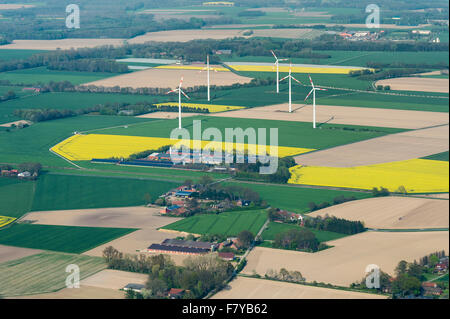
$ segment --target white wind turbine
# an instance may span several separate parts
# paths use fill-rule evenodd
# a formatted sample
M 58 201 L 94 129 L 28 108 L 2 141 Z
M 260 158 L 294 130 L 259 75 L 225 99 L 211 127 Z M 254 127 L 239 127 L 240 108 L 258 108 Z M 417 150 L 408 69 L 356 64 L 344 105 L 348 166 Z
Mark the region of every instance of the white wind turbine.
M 315 87 L 312 80 L 310 75 L 309 74 L 309 78 L 312 88 L 310 92 L 309 92 L 305 99 L 305 101 L 307 100 L 311 93 L 313 93 L 313 128 L 316 128 L 316 97 L 315 91 L 317 90 L 322 91 L 326 91 L 328 90 L 319 87 Z
M 207 67 L 202 69 L 199 73 L 202 71 L 206 70 L 207 72 L 207 98 L 209 102 L 210 100 L 210 70 L 214 70 L 214 72 L 218 72 L 217 69 L 213 68 L 210 68 L 209 59 L 209 55 L 207 55 Z
M 174 92 L 178 92 L 179 100 L 179 129 L 181 129 L 181 94 L 182 94 L 188 99 L 190 99 L 188 95 L 181 89 L 183 80 L 183 77 L 181 77 L 180 83 L 178 88 L 177 88 L 166 93 L 167 94 Z
M 285 77 L 278 81 L 280 82 L 286 79 L 287 78 L 289 78 L 289 112 L 292 112 L 292 97 L 291 81 L 292 79 L 299 83 L 299 84 L 303 84 L 302 83 L 292 76 L 291 73 L 292 64 L 290 64 L 289 70 L 289 74 Z
M 275 64 L 276 68 L 277 76 L 277 93 L 279 93 L 279 61 L 286 61 L 289 59 L 278 59 L 273 50 L 271 50 L 271 52 L 276 60 L 274 64 Z

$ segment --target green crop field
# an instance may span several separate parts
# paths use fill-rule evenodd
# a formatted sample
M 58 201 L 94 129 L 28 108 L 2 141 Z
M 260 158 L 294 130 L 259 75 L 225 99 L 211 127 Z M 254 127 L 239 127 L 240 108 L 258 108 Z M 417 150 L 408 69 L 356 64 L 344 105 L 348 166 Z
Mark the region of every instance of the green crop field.
M 449 151 L 444 152 L 435 154 L 425 157 L 422 158 L 424 159 L 436 160 L 443 161 L 449 161 Z
M 0 163 L 10 163 L 39 162 L 44 165 L 66 167 L 73 167 L 72 165 L 49 151 L 50 148 L 68 137 L 75 131 L 80 131 L 128 124 L 142 122 L 148 122 L 151 120 L 132 117 L 122 116 L 78 116 L 68 118 L 36 123 L 27 128 L 15 130 L 10 132 L 4 131 L 0 131 Z
M 66 279 L 69 274 L 65 271 L 67 266 L 73 264 L 77 265 L 80 269 L 80 280 L 88 277 L 106 268 L 106 265 L 101 257 L 97 257 L 49 252 L 44 252 L 38 254 L 6 262 L 0 264 L 0 295 L 4 297 L 9 297 L 52 292 L 62 289 L 66 287 Z
M 263 210 L 251 210 L 249 211 L 243 211 L 227 212 L 218 214 L 198 215 L 186 218 L 163 227 L 165 229 L 180 231 L 197 234 L 220 234 L 228 236 L 235 236 L 244 230 L 250 230 L 255 236 L 267 219 L 267 213 Z
M 313 129 L 311 123 L 301 122 L 282 121 L 251 119 L 229 118 L 201 116 L 197 116 L 183 119 L 182 126 L 191 132 L 191 138 L 193 137 L 192 130 L 193 120 L 201 120 L 202 130 L 211 127 L 219 129 L 222 133 L 223 138 L 225 138 L 225 128 L 241 128 L 245 130 L 247 128 L 267 128 L 269 136 L 269 128 L 278 128 L 278 145 L 285 146 L 321 149 L 354 142 L 403 131 L 399 129 L 368 127 L 346 125 L 328 124 L 320 125 L 320 129 Z M 164 137 L 169 138 L 171 130 L 177 127 L 178 119 L 171 120 L 157 121 L 130 125 L 126 128 L 122 127 L 110 129 L 93 131 L 89 133 L 137 136 Z
M 308 204 L 311 202 L 318 204 L 324 202 L 332 203 L 334 198 L 340 196 L 351 197 L 353 196 L 358 199 L 370 198 L 371 194 L 362 192 L 343 191 L 317 188 L 307 188 L 285 185 L 255 183 L 235 182 L 224 182 L 223 185 L 235 185 L 249 188 L 259 193 L 262 199 L 266 201 L 270 206 L 299 213 L 305 213 L 310 211 Z
M 45 67 L 40 67 L 36 68 L 26 69 L 4 72 L 0 73 L 1 80 L 7 80 L 14 84 L 25 84 L 27 85 L 40 83 L 45 84 L 51 81 L 55 82 L 68 81 L 75 85 L 94 81 L 118 75 L 118 73 L 90 72 L 66 71 L 50 70 Z
M 38 225 L 30 224 L 20 224 L 16 223 L 11 226 L 0 230 L 0 244 L 11 246 L 55 251 L 71 253 L 81 253 L 118 238 L 135 231 L 137 229 L 119 228 L 83 227 L 69 226 Z
M 274 222 L 270 222 L 267 228 L 263 231 L 262 236 L 262 240 L 274 240 L 277 234 L 280 233 L 285 232 L 291 229 L 299 229 L 300 227 L 299 225 Z M 324 242 L 333 240 L 348 236 L 349 235 L 334 232 L 319 230 L 308 228 L 306 228 L 312 231 L 315 235 L 319 242 Z
M 35 190 L 35 181 L 24 181 L 16 179 L 4 177 L 0 177 L 0 215 L 4 216 L 8 216 L 17 218 L 28 212 L 31 208 Z
M 150 195 L 152 201 L 158 198 L 158 197 L 172 188 L 179 186 L 179 183 L 157 180 L 121 178 L 90 176 L 44 174 L 37 182 L 35 195 L 32 207 L 34 211 L 48 210 L 77 209 L 109 207 L 118 207 L 142 205 L 146 203 L 145 198 L 146 194 Z
M 0 49 L 0 61 L 14 60 L 19 59 L 25 59 L 35 54 L 48 52 L 44 50 L 37 50 L 7 49 Z

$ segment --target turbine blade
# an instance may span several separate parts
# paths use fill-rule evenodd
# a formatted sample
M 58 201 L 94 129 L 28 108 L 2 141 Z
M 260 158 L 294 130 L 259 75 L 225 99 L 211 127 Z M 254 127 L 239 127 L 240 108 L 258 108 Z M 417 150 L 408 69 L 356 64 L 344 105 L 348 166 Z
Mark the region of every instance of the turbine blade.
M 273 50 L 270 50 L 275 59 L 277 59 L 278 61 L 278 59 Z
M 310 75 L 308 75 L 310 82 L 312 87 L 314 88 L 314 85 Z
M 325 91 L 327 91 L 327 89 L 320 88 L 316 88 L 316 90 Z
M 304 100 L 306 101 L 310 95 L 314 90 L 313 88 L 308 94 Z
M 295 78 L 296 77 L 291 76 L 291 78 L 300 84 L 303 85 L 300 81 Z
M 182 75 L 179 86 L 180 90 L 181 89 L 183 81 L 183 77 L 184 78 Z
M 188 95 L 182 90 L 180 90 L 183 95 L 188 99 L 190 99 Z
M 288 59 L 280 59 L 277 61 L 286 61 L 290 59 Z
M 290 75 L 286 76 L 283 78 L 278 81 L 280 82 L 288 78 L 289 76 Z
M 167 94 L 168 94 L 176 92 L 178 90 L 171 90 L 166 93 Z

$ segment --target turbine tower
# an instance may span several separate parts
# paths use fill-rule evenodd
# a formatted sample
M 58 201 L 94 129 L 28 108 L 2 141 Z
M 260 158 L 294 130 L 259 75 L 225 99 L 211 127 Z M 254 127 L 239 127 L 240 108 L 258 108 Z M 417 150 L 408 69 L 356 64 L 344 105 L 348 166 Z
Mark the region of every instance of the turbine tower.
M 208 103 L 210 100 L 210 70 L 213 70 L 214 72 L 218 72 L 217 69 L 213 68 L 210 68 L 209 57 L 209 55 L 207 55 L 207 67 L 199 71 L 199 73 L 200 73 L 205 70 L 207 71 L 207 97 Z
M 296 79 L 296 78 L 291 75 L 291 71 L 292 65 L 291 63 L 289 69 L 289 74 L 285 77 L 278 81 L 280 82 L 286 79 L 287 77 L 289 80 L 289 111 L 291 114 L 292 110 L 292 92 L 291 85 L 292 79 L 299 83 L 299 84 L 303 84 L 301 82 Z
M 316 128 L 316 95 L 315 91 L 317 90 L 322 91 L 326 91 L 328 90 L 319 87 L 315 87 L 312 80 L 310 75 L 309 74 L 309 78 L 312 88 L 310 92 L 309 92 L 305 99 L 305 101 L 307 100 L 311 93 L 313 93 L 313 128 Z
M 273 50 L 271 50 L 272 55 L 273 55 L 276 60 L 274 64 L 275 64 L 276 68 L 277 76 L 277 93 L 279 93 L 279 61 L 285 61 L 289 59 L 278 59 Z
M 179 97 L 179 116 L 178 115 L 179 121 L 179 129 L 181 129 L 181 94 L 182 94 L 188 99 L 190 99 L 188 95 L 181 89 L 183 80 L 183 77 L 181 77 L 180 83 L 178 88 L 177 88 L 166 93 L 167 94 L 175 92 L 177 92 Z

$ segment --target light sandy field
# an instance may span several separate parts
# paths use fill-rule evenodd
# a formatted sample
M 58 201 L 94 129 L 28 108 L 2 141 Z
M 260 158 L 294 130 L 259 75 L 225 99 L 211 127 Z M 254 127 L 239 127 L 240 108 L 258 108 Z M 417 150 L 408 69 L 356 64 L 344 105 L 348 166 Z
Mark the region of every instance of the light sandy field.
M 323 32 L 323 31 L 311 29 L 285 28 L 287 29 L 281 28 L 283 29 L 252 29 L 253 33 L 252 33 L 251 37 L 272 37 L 279 38 L 300 39 L 311 39 L 320 36 Z
M 430 24 L 422 24 L 415 26 L 400 25 L 392 24 L 380 24 L 379 28 L 384 29 L 401 29 L 405 30 L 409 29 L 413 29 L 430 26 Z M 367 25 L 365 24 L 325 24 L 325 26 L 334 26 L 338 25 L 339 26 L 343 26 L 347 28 L 352 28 L 367 29 Z M 312 24 L 307 24 L 310 25 L 319 25 L 322 23 L 314 23 Z
M 393 134 L 328 149 L 298 156 L 294 158 L 298 164 L 314 166 L 343 167 L 349 167 L 391 162 L 423 157 L 443 152 L 448 151 L 449 147 L 449 125 L 444 125 L 436 127 Z
M 418 197 L 431 198 L 445 199 L 449 199 L 449 193 L 440 193 L 436 194 L 429 194 L 417 195 Z
M 136 117 L 143 118 L 148 118 L 167 119 L 173 119 L 178 118 L 178 112 L 153 112 L 151 113 L 143 114 Z M 199 115 L 202 115 L 199 113 L 188 113 L 184 112 L 182 115 L 183 118 Z
M 303 285 L 253 278 L 241 277 L 237 277 L 224 289 L 210 299 L 383 299 L 388 298 L 385 296 L 349 291 Z
M 49 40 L 15 40 L 10 44 L 0 46 L 0 49 L 22 49 L 45 50 L 54 50 L 58 49 L 65 50 L 83 48 L 90 48 L 94 47 L 107 45 L 120 46 L 124 44 L 124 39 L 118 39 L 106 38 L 102 39 L 71 39 Z
M 148 87 L 165 88 L 174 88 L 178 86 L 182 76 L 184 78 L 183 87 L 206 86 L 206 75 L 199 74 L 198 70 L 168 69 L 151 68 L 104 79 L 83 84 L 84 85 L 92 85 L 108 87 L 112 87 L 116 86 L 138 88 Z M 210 84 L 219 86 L 224 85 L 231 85 L 235 83 L 249 83 L 251 78 L 240 76 L 230 72 L 210 72 Z
M 375 85 L 389 85 L 392 91 L 393 90 L 420 91 L 424 92 L 428 92 L 449 93 L 449 79 L 439 78 L 408 77 L 399 77 L 401 78 L 396 78 L 381 80 L 376 82 Z
M 449 123 L 449 114 L 447 113 L 384 109 L 357 107 L 336 106 L 324 105 L 316 105 L 316 117 L 317 123 L 328 123 L 369 126 L 398 128 L 411 129 L 415 129 Z M 268 119 L 289 121 L 312 122 L 312 105 L 292 104 L 293 113 L 288 113 L 289 108 L 287 103 L 283 104 L 243 109 L 220 114 L 210 114 L 210 116 L 264 119 Z
M 148 275 L 137 273 L 109 269 L 105 269 L 85 279 L 80 282 L 80 286 L 87 286 L 108 289 L 119 290 L 123 288 L 130 283 L 141 284 L 145 284 L 148 278 Z
M 319 216 L 323 217 L 327 215 L 342 218 L 349 220 L 363 221 L 365 226 L 369 228 L 386 229 L 410 229 L 433 228 L 449 228 L 449 200 L 391 196 L 393 197 L 387 197 L 371 198 L 352 201 L 330 207 L 314 212 L 308 215 L 315 217 Z
M 26 124 L 30 125 L 32 123 L 29 121 L 23 120 L 20 120 L 12 122 L 1 124 L 0 125 L 2 127 L 11 127 L 12 125 L 16 125 L 16 126 L 21 124 L 23 124 L 21 125 Z
M 41 250 L 24 248 L 14 247 L 10 246 L 0 245 L 0 263 L 25 257 L 36 254 L 42 252 Z
M 0 3 L 0 10 L 14 10 L 24 8 L 28 8 L 35 7 L 35 5 L 27 4 L 6 4 Z
M 263 276 L 270 269 L 279 271 L 282 267 L 290 271 L 299 270 L 308 282 L 315 281 L 347 286 L 356 281 L 360 281 L 365 275 L 365 270 L 368 265 L 376 263 L 383 271 L 393 275 L 395 268 L 400 260 L 413 261 L 431 253 L 445 249 L 448 253 L 449 245 L 449 231 L 421 232 L 370 232 L 370 231 L 328 242 L 333 247 L 316 253 L 309 253 L 260 247 L 254 248 L 247 258 L 247 264 L 243 272 L 250 275 L 254 271 Z
M 164 217 L 157 215 L 160 209 L 141 206 L 136 207 L 127 207 L 105 208 L 95 209 L 73 210 L 46 211 L 36 212 L 32 212 L 26 215 L 22 220 L 25 221 L 34 221 L 35 224 L 56 225 L 95 227 L 140 228 L 153 230 L 178 220 L 179 218 Z
M 125 293 L 122 291 L 111 289 L 102 288 L 87 286 L 80 285 L 80 288 L 65 288 L 56 292 L 50 293 L 25 296 L 10 298 L 8 299 L 124 299 Z
M 166 42 L 186 42 L 197 39 L 223 39 L 236 37 L 241 36 L 244 30 L 238 30 L 230 29 L 224 30 L 214 29 L 196 29 L 194 30 L 180 30 L 168 31 L 150 32 L 143 35 L 128 40 L 128 43 L 133 44 L 140 44 L 151 41 Z

